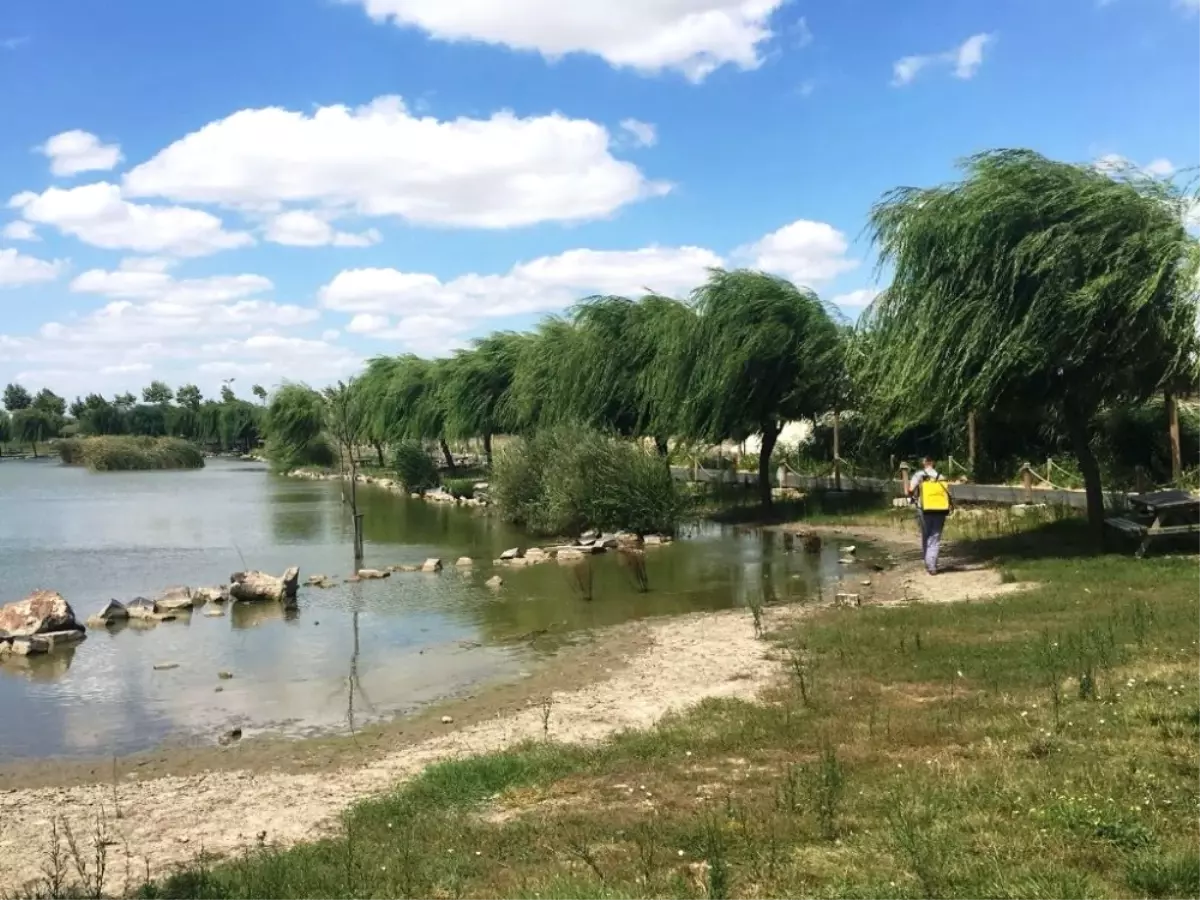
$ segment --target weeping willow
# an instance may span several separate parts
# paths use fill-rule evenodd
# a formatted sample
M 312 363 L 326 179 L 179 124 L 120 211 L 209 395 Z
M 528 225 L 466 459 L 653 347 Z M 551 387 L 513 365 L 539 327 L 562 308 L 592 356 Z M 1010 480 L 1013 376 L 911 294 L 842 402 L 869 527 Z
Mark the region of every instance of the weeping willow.
M 881 266 L 894 269 L 892 284 L 865 315 L 871 350 L 860 371 L 874 419 L 896 429 L 934 415 L 961 417 L 971 410 L 1038 409 L 1062 424 L 1077 457 L 1087 488 L 1089 518 L 1099 540 L 1103 541 L 1103 496 L 1099 469 L 1090 445 L 1095 416 L 1103 404 L 1141 401 L 1193 371 L 1197 323 L 1196 244 L 1183 227 L 1184 199 L 1171 185 L 1134 175 L 1113 177 L 1089 167 L 1054 162 L 1028 150 L 1000 150 L 977 155 L 965 161 L 963 181 L 934 188 L 899 188 L 887 194 L 872 210 L 870 228 Z
M 507 399 L 510 392 L 522 342 L 522 336 L 506 331 L 475 341 L 471 349 L 459 351 L 443 364 L 440 398 L 444 413 L 444 426 L 447 439 L 460 441 L 476 437 L 481 437 L 489 468 L 493 461 L 492 436 L 510 429 L 507 412 Z

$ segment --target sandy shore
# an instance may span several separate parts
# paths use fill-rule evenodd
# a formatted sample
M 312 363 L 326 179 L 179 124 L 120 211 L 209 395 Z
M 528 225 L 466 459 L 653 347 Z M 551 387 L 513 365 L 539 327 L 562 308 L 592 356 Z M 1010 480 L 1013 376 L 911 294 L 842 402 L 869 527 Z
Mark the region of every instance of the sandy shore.
M 399 740 L 398 732 L 380 731 L 350 752 L 344 747 L 308 771 L 285 760 L 273 768 L 260 748 L 247 768 L 224 768 L 209 761 L 188 774 L 156 775 L 143 772 L 116 778 L 97 772 L 89 779 L 75 771 L 56 785 L 40 772 L 37 787 L 8 787 L 0 796 L 0 894 L 13 893 L 42 874 L 53 821 L 66 821 L 82 844 L 90 844 L 99 820 L 110 842 L 107 890 L 115 893 L 203 854 L 234 854 L 264 842 L 284 845 L 317 836 L 337 824 L 337 816 L 351 803 L 404 782 L 433 762 L 495 750 L 543 735 L 542 709 L 527 686 L 520 698 L 494 717 L 476 716 Z M 548 728 L 554 740 L 594 742 L 623 729 L 650 727 L 668 712 L 685 708 L 709 697 L 754 698 L 781 670 L 770 658 L 771 645 L 755 638 L 750 616 L 742 610 L 657 620 L 613 632 L 620 663 L 592 669 L 592 682 L 540 694 L 553 698 Z M 850 580 L 840 589 L 860 595 L 862 605 L 889 605 L 907 602 L 952 602 L 1023 589 L 1027 585 L 1001 584 L 997 573 L 980 565 L 963 565 L 935 578 L 926 577 L 915 559 L 912 537 L 890 529 L 821 529 L 830 540 L 871 539 L 890 545 L 899 560 L 895 568 Z M 813 609 L 809 607 L 770 608 L 768 627 Z M 10 774 L 7 785 L 22 783 Z

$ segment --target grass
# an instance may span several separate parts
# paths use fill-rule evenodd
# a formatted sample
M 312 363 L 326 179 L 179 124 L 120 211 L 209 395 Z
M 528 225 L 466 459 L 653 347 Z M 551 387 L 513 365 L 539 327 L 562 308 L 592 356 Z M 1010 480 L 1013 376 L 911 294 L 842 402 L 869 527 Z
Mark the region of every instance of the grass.
M 94 437 L 62 439 L 57 443 L 62 463 L 69 465 L 82 465 L 93 471 L 119 471 L 185 469 L 203 468 L 204 464 L 203 453 L 194 445 L 181 439 L 166 437 L 98 436 Z
M 643 897 L 807 896 L 822 897 L 1200 897 L 1197 742 L 1200 738 L 1195 558 L 1081 557 L 1004 557 L 1004 571 L 1040 587 L 988 602 L 826 611 L 773 636 L 786 679 L 760 703 L 712 699 L 645 732 L 627 732 L 589 749 L 541 741 L 499 753 L 439 764 L 389 795 L 354 806 L 335 837 L 285 850 L 266 847 L 241 858 L 197 866 L 142 891 L 148 897 Z M 1027 524 L 1021 537 L 1046 544 L 1071 531 L 1063 523 Z

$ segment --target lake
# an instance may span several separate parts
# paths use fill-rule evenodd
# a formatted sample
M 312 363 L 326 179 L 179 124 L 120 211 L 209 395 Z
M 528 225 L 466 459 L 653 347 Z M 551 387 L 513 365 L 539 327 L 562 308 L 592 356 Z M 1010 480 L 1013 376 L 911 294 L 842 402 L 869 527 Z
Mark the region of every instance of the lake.
M 818 557 L 786 552 L 779 534 L 696 525 L 672 545 L 646 550 L 649 591 L 642 593 L 612 553 L 592 557 L 592 600 L 585 600 L 570 567 L 553 563 L 500 571 L 505 583 L 499 591 L 484 586 L 502 549 L 539 543 L 485 513 L 417 500 L 363 485 L 358 494 L 364 518 L 365 567 L 416 563 L 438 556 L 447 564 L 442 574 L 408 573 L 326 589 L 300 587 L 299 610 L 286 616 L 279 605 L 232 604 L 220 619 L 197 613 L 147 629 L 92 630 L 75 649 L 0 663 L 0 760 L 121 755 L 167 744 L 208 744 L 228 728 L 298 737 L 345 729 L 353 665 L 357 723 L 402 714 L 498 679 L 517 678 L 565 643 L 586 638 L 591 630 L 637 618 L 743 606 L 756 593 L 771 602 L 809 597 L 838 577 L 837 548 L 828 546 Z M 201 471 L 94 473 L 50 461 L 0 461 L 0 604 L 18 600 L 39 587 L 61 592 L 82 622 L 111 598 L 153 597 L 169 585 L 221 585 L 236 571 L 253 567 L 277 574 L 290 565 L 340 578 L 352 572 L 351 519 L 336 482 L 283 479 L 258 464 L 212 459 Z M 476 559 L 472 570 L 455 570 L 460 555 Z M 234 673 L 233 680 L 217 680 L 221 669 Z

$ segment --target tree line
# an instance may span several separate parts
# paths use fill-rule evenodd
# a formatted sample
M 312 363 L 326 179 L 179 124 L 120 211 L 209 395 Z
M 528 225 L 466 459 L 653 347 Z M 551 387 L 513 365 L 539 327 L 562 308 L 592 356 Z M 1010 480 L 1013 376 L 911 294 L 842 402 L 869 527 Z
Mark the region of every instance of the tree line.
M 228 383 L 222 386 L 219 399 L 205 399 L 197 385 L 186 384 L 173 391 L 165 382 L 156 380 L 142 390 L 140 403 L 133 393 L 119 393 L 110 399 L 95 392 L 69 402 L 45 387 L 33 395 L 22 384 L 10 383 L 4 388 L 3 401 L 6 412 L 0 415 L 0 441 L 16 441 L 30 446 L 36 457 L 38 444 L 60 436 L 132 435 L 157 437 L 164 436 L 179 437 L 213 449 L 250 451 L 263 437 L 267 391 L 256 384 L 251 390 L 259 402 L 252 403 L 238 398 Z

